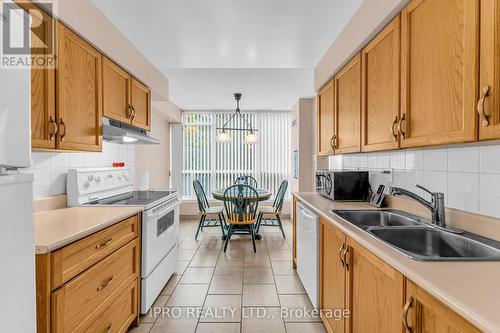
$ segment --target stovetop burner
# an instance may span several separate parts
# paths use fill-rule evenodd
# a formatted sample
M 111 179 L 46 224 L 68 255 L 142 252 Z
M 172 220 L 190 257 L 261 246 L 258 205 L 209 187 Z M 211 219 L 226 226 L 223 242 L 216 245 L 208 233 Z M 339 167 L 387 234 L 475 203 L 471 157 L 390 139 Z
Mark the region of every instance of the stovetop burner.
M 94 201 L 88 203 L 88 205 L 100 205 L 133 206 L 146 206 L 154 202 L 159 200 L 171 196 L 177 192 L 174 190 L 165 190 L 161 191 L 134 191 L 98 200 Z

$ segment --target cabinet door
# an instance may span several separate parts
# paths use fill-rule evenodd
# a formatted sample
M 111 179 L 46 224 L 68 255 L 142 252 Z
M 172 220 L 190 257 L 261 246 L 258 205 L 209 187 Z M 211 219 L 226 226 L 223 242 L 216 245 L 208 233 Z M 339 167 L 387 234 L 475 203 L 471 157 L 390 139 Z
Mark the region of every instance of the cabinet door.
M 360 56 L 358 53 L 335 77 L 335 120 L 336 128 L 335 153 L 351 153 L 360 151 L 360 129 L 361 107 L 361 65 Z
M 498 46 L 500 43 L 500 0 L 481 0 L 481 7 L 480 50 L 480 77 L 478 110 L 479 116 L 479 140 L 500 139 L 500 50 Z
M 403 308 L 404 288 L 404 279 L 403 275 L 355 242 L 348 238 L 347 242 L 349 249 L 346 259 L 347 263 L 347 305 L 350 310 L 351 315 L 348 321 L 349 333 L 362 333 L 366 332 L 377 333 L 402 333 L 403 329 L 401 318 L 401 309 Z
M 425 333 L 429 332 L 438 333 L 479 333 L 480 331 L 460 316 L 454 312 L 435 298 L 409 280 L 406 280 L 406 299 L 405 310 L 408 309 L 407 311 L 403 311 L 403 321 L 407 320 L 409 331 L 416 333 Z
M 101 54 L 90 45 L 62 24 L 58 22 L 58 53 L 57 86 L 58 95 L 57 100 L 58 120 L 59 126 L 57 148 L 62 149 L 88 151 L 101 151 L 102 143 L 101 118 L 102 111 L 101 88 Z
M 318 131 L 317 136 L 317 143 L 318 155 L 321 156 L 329 155 L 333 154 L 334 130 L 334 86 L 333 81 L 329 81 L 320 91 L 317 96 L 317 127 Z
M 341 333 L 344 332 L 345 320 L 333 317 L 331 312 L 345 309 L 345 290 L 346 274 L 345 269 L 340 259 L 341 251 L 345 242 L 345 237 L 342 233 L 325 221 L 321 219 L 320 242 L 320 306 L 323 320 L 329 332 Z
M 400 17 L 398 16 L 376 36 L 362 51 L 362 134 L 362 151 L 374 151 L 394 149 L 399 149 L 399 136 L 397 130 L 397 124 L 399 120 L 400 102 Z
M 56 149 L 56 135 L 57 129 L 55 109 L 55 73 L 54 69 L 48 66 L 49 62 L 47 62 L 42 66 L 33 66 L 31 70 L 31 122 L 32 148 L 37 149 Z M 30 13 L 31 22 L 31 27 L 32 54 L 37 57 L 44 56 L 51 57 L 42 51 L 36 51 L 38 48 L 43 49 L 41 43 L 48 45 L 53 45 L 53 39 L 55 35 L 55 21 L 47 14 L 39 9 L 33 4 L 25 2 L 18 2 L 19 6 Z M 37 15 L 31 15 L 33 13 Z
M 132 125 L 148 130 L 152 129 L 151 128 L 151 97 L 150 90 L 144 85 L 138 81 L 132 78 L 131 93 L 132 115 Z
M 401 131 L 403 132 L 401 144 L 402 148 L 467 142 L 477 140 L 477 130 L 476 101 L 478 69 L 479 0 L 413 0 L 402 10 L 402 66 L 401 70 L 402 98 L 402 116 Z
M 103 68 L 102 72 L 103 76 L 103 116 L 127 123 L 131 122 L 130 116 L 131 116 L 130 98 L 131 76 L 126 72 L 107 58 L 103 56 Z

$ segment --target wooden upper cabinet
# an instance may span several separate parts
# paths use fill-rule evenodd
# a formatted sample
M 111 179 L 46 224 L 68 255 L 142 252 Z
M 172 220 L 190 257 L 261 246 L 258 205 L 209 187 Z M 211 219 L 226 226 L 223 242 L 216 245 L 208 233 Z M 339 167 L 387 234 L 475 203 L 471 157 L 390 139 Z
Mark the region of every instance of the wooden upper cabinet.
M 56 134 L 57 130 L 55 102 L 55 70 L 47 65 L 51 63 L 47 61 L 44 66 L 40 66 L 32 67 L 31 72 L 31 130 L 32 148 L 37 149 L 56 149 Z M 52 50 L 54 43 L 53 39 L 55 35 L 55 21 L 47 14 L 31 3 L 25 2 L 18 2 L 19 6 L 29 13 L 32 21 L 31 28 L 32 54 L 37 57 L 42 57 L 47 56 L 48 61 L 51 55 L 37 50 Z M 50 46 L 46 49 L 42 46 Z
M 434 332 L 437 333 L 479 333 L 479 330 L 439 301 L 435 298 L 409 280 L 406 281 L 406 296 L 403 314 L 403 322 L 407 322 L 408 329 L 405 332 L 420 333 Z
M 102 92 L 101 85 L 102 58 L 100 53 L 93 47 L 62 24 L 58 22 L 58 67 L 56 71 L 57 75 L 57 105 L 59 130 L 57 136 L 58 140 L 57 144 L 59 149 L 90 151 L 102 151 L 102 128 L 101 124 L 102 106 L 101 96 Z
M 426 146 L 474 141 L 477 137 L 477 127 L 476 104 L 478 68 L 479 0 L 413 0 L 402 10 L 402 56 L 401 79 L 402 91 L 401 110 L 402 118 L 401 129 L 404 134 L 401 144 L 402 148 L 411 147 Z
M 500 44 L 500 0 L 482 0 L 481 5 L 480 50 L 480 76 L 478 109 L 479 117 L 479 140 L 500 139 L 500 48 L 498 47 Z
M 404 294 L 404 276 L 389 265 L 367 250 L 352 240 L 347 237 L 347 243 L 349 250 L 346 256 L 347 266 L 347 297 L 346 306 L 350 309 L 351 315 L 347 322 L 349 327 L 348 332 L 394 333 L 401 333 L 403 328 L 401 317 L 401 312 L 404 304 L 403 300 Z
M 334 138 L 334 85 L 333 80 L 325 85 L 319 92 L 317 96 L 317 145 L 318 155 L 321 156 L 329 155 L 333 154 Z
M 341 251 L 345 243 L 345 235 L 327 222 L 321 219 L 320 234 L 320 292 L 320 307 L 324 321 L 327 327 L 329 332 L 342 333 L 345 331 L 345 320 L 339 320 L 334 318 L 331 314 L 333 311 L 345 308 L 345 297 L 346 275 L 345 269 L 340 259 Z
M 131 85 L 131 76 L 117 65 L 107 58 L 103 57 L 102 73 L 103 77 L 103 116 L 111 118 L 123 122 L 130 123 L 131 119 L 130 93 Z
M 148 87 L 147 87 L 137 80 L 132 77 L 131 90 L 131 95 L 132 117 L 132 125 L 148 130 L 152 129 L 151 128 L 151 93 Z
M 335 94 L 335 125 L 336 125 L 334 145 L 335 153 L 351 153 L 360 151 L 360 129 L 361 107 L 361 57 L 358 53 L 334 78 Z
M 377 35 L 361 52 L 362 74 L 362 110 L 361 129 L 362 151 L 374 151 L 394 149 L 399 149 L 399 136 L 397 126 L 400 115 L 400 17 L 398 16 Z

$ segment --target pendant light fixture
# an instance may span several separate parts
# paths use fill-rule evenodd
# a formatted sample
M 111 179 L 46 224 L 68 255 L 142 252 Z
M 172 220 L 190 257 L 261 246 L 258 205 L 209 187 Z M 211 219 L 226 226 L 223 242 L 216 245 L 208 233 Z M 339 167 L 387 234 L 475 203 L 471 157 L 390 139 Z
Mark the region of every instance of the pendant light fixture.
M 249 133 L 245 136 L 244 143 L 247 144 L 253 144 L 258 143 L 260 139 L 258 135 L 254 132 L 258 131 L 252 127 L 245 117 L 241 114 L 239 104 L 242 94 L 240 93 L 235 93 L 234 96 L 237 102 L 237 106 L 234 114 L 224 123 L 223 127 L 216 128 L 221 131 L 216 135 L 216 142 L 225 143 L 232 142 L 232 139 L 228 132 L 229 131 L 244 131 Z M 235 128 L 227 127 L 231 120 L 232 120 L 237 116 L 242 120 L 246 127 L 244 128 Z

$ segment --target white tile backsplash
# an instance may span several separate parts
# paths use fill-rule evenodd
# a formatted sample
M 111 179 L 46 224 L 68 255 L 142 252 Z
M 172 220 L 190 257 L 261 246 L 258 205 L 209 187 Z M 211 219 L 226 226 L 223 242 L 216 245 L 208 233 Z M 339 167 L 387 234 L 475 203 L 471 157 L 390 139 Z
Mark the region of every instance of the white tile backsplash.
M 125 162 L 126 166 L 131 167 L 135 167 L 135 146 L 131 145 L 123 145 L 103 142 L 103 151 L 96 153 L 93 152 L 85 153 L 32 152 L 32 157 L 33 163 L 32 167 L 22 171 L 34 174 L 34 197 L 41 197 L 66 193 L 66 177 L 69 168 L 98 167 L 111 167 L 113 162 Z
M 407 150 L 401 150 L 389 152 L 338 155 L 330 158 L 335 160 L 334 165 L 338 167 L 340 159 L 343 169 L 366 170 L 370 171 L 370 178 L 371 184 L 375 189 L 379 184 L 402 187 L 429 198 L 425 192 L 415 188 L 415 184 L 421 184 L 435 192 L 444 192 L 446 204 L 450 207 L 500 218 L 500 143 L 493 145 L 485 146 L 453 147 Z M 391 170 L 392 174 L 387 176 L 381 174 L 381 170 Z

